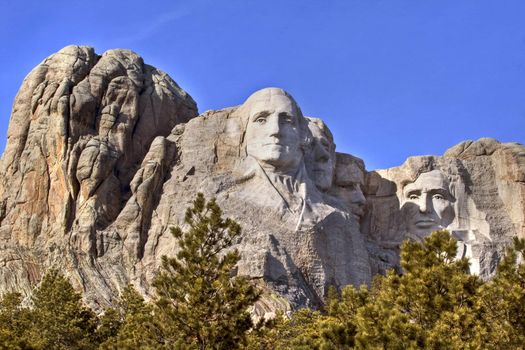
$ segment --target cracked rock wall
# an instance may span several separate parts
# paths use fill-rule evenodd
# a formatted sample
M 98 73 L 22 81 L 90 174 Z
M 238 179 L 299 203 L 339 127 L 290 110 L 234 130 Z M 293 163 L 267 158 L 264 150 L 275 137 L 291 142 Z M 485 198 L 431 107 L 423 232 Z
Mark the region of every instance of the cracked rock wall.
M 337 152 L 331 132 L 320 118 L 304 117 L 298 105 L 288 93 L 276 88 L 263 89 L 250 96 L 243 105 L 198 115 L 196 102 L 166 74 L 144 63 L 141 57 L 128 50 L 110 50 L 99 56 L 90 47 L 68 46 L 46 59 L 27 75 L 14 101 L 7 143 L 0 165 L 0 291 L 19 290 L 27 295 L 50 266 L 59 267 L 84 294 L 86 302 L 97 309 L 110 305 L 121 288 L 132 282 L 146 297 L 152 294 L 151 284 L 162 255 L 174 255 L 178 247 L 168 229 L 183 222 L 184 212 L 198 192 L 217 199 L 226 216 L 236 219 L 243 228 L 242 238 L 236 245 L 243 256 L 236 273 L 247 275 L 266 292 L 253 311 L 260 316 L 304 306 L 321 307 L 328 286 L 369 283 L 373 275 L 399 266 L 399 245 L 405 239 L 422 239 L 434 229 L 447 228 L 459 241 L 458 255 L 471 258 L 471 271 L 490 278 L 502 253 L 514 236 L 525 237 L 525 147 L 515 143 L 504 144 L 492 139 L 461 142 L 441 156 L 410 157 L 401 167 L 367 172 L 363 159 Z
M 166 136 L 175 125 L 186 122 L 197 115 L 196 103 L 166 74 L 144 63 L 141 57 L 128 50 L 110 50 L 99 56 L 89 47 L 69 46 L 49 57 L 31 71 L 24 81 L 15 99 L 9 128 L 7 145 L 1 161 L 0 174 L 1 221 L 0 230 L 2 248 L 0 274 L 1 290 L 16 288 L 28 292 L 48 266 L 54 265 L 63 268 L 79 286 L 86 288 L 92 280 L 98 280 L 105 290 L 103 272 L 97 270 L 96 258 L 104 253 L 104 247 L 111 244 L 110 239 L 101 239 L 99 232 L 115 221 L 132 194 L 133 186 L 131 182 L 143 163 L 153 161 L 147 154 L 156 137 Z

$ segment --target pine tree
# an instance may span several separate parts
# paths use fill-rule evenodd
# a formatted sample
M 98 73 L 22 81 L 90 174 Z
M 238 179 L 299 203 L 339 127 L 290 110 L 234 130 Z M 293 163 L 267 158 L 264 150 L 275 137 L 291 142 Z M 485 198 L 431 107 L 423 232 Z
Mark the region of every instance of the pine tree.
M 248 344 L 246 350 L 271 350 L 275 349 L 286 350 L 293 350 L 297 349 L 301 350 L 320 349 L 322 324 L 326 321 L 327 317 L 323 316 L 319 311 L 314 311 L 307 308 L 296 311 L 289 319 L 280 313 L 273 319 L 264 322 L 256 327 L 250 332 Z
M 326 321 L 322 335 L 325 348 L 330 349 L 353 349 L 355 345 L 355 338 L 357 330 L 356 317 L 358 311 L 370 302 L 370 294 L 367 286 L 363 285 L 359 288 L 351 286 L 344 287 L 340 296 L 333 296 L 327 300 L 327 311 L 332 320 L 331 322 Z
M 525 240 L 515 238 L 512 246 L 508 250 L 498 266 L 495 277 L 480 289 L 477 305 L 482 315 L 478 332 L 480 344 L 486 349 L 525 349 L 525 266 L 523 262 L 525 255 Z
M 27 331 L 31 324 L 31 311 L 27 308 L 22 307 L 21 303 L 22 299 L 21 294 L 17 293 L 6 293 L 0 301 L 0 349 L 8 349 L 12 350 L 19 349 L 30 349 L 34 348 L 29 343 L 27 337 Z
M 456 260 L 456 242 L 446 231 L 437 231 L 427 238 L 423 244 L 414 242 L 405 242 L 402 248 L 401 263 L 404 273 L 400 275 L 391 270 L 386 276 L 377 276 L 369 290 L 365 285 L 358 288 L 351 286 L 343 288 L 341 296 L 337 297 L 333 291 L 327 302 L 325 315 L 319 315 L 306 327 L 302 326 L 292 343 L 296 346 L 314 349 L 456 349 L 476 348 L 479 329 L 479 312 L 475 307 L 478 289 L 482 282 L 479 278 L 468 274 L 468 261 L 464 259 Z M 298 328 L 291 323 L 291 327 Z
M 404 271 L 401 275 L 391 271 L 385 276 L 377 276 L 369 289 L 363 286 L 357 290 L 353 285 L 343 288 L 341 297 L 332 292 L 326 306 L 326 315 L 308 310 L 301 310 L 295 313 L 290 320 L 282 318 L 250 334 L 250 349 L 317 349 L 321 350 L 348 349 L 525 349 L 525 258 L 525 240 L 514 239 L 514 247 L 510 248 L 498 267 L 497 273 L 493 280 L 485 283 L 479 278 L 468 273 L 468 260 L 456 258 L 456 241 L 445 231 L 436 231 L 422 243 L 404 242 L 401 254 L 401 264 Z
M 146 303 L 141 295 L 130 284 L 121 293 L 119 300 L 115 309 L 107 309 L 105 315 L 101 317 L 100 327 L 97 331 L 102 342 L 100 349 L 117 349 L 121 350 L 130 349 L 154 349 L 161 348 L 161 341 L 163 337 L 159 327 L 155 323 L 152 305 Z
M 55 269 L 51 269 L 46 274 L 38 287 L 33 292 L 32 300 L 33 308 L 31 315 L 32 325 L 28 331 L 31 343 L 35 348 L 44 349 L 91 349 L 97 346 L 94 336 L 97 323 L 97 319 L 93 311 L 82 305 L 81 295 L 75 291 L 67 279 Z
M 175 258 L 163 257 L 161 271 L 154 283 L 158 297 L 156 301 L 155 318 L 162 330 L 163 338 L 160 342 L 167 345 L 172 343 L 174 347 L 202 349 L 236 349 L 244 344 L 247 331 L 253 326 L 247 309 L 259 298 L 259 292 L 243 277 L 231 277 L 235 267 L 240 258 L 238 251 L 230 249 L 240 237 L 241 227 L 231 219 L 223 219 L 221 210 L 214 199 L 206 203 L 203 194 L 198 194 L 191 207 L 186 211 L 185 220 L 188 230 L 184 232 L 180 227 L 173 228 L 172 233 L 177 240 L 180 249 Z
M 449 349 L 470 348 L 476 337 L 476 312 L 474 307 L 478 289 L 482 282 L 479 278 L 468 273 L 468 261 L 464 259 L 456 259 L 456 241 L 445 231 L 436 231 L 421 243 L 407 241 L 403 245 L 401 255 L 401 265 L 404 271 L 401 276 L 391 271 L 383 278 L 379 278 L 370 293 L 370 301 L 356 312 L 356 344 L 358 348 L 414 349 L 421 348 Z

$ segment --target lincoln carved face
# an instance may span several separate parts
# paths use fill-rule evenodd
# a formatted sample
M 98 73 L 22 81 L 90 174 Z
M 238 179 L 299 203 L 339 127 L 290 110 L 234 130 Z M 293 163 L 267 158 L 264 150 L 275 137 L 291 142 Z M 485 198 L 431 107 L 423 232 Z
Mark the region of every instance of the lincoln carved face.
M 306 165 L 309 175 L 320 190 L 327 191 L 332 185 L 334 173 L 335 161 L 335 146 L 333 142 L 333 138 L 330 132 L 324 123 L 320 119 L 314 118 L 308 118 L 308 127 L 312 135 L 312 142 L 308 154 Z
M 301 134 L 299 125 L 302 115 L 294 100 L 283 90 L 275 88 L 269 88 L 258 91 L 250 96 L 243 106 L 249 111 L 249 115 L 246 132 L 246 148 L 247 154 L 257 159 L 261 166 L 272 171 L 285 173 L 296 170 L 303 158 L 303 152 L 301 146 Z
M 454 199 L 449 190 L 449 185 L 448 181 L 442 172 L 437 170 L 420 174 L 416 181 L 405 186 L 403 190 L 403 210 L 408 232 L 411 237 L 422 239 L 433 231 L 445 228 L 451 224 L 454 219 L 455 215 L 452 203 Z

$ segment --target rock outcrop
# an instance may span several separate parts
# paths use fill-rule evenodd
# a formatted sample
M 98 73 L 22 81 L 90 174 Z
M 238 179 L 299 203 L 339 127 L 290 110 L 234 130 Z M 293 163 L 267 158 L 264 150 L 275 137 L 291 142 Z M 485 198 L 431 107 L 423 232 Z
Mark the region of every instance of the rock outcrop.
M 156 181 L 147 179 L 150 162 L 161 161 L 150 155 L 150 150 L 163 144 L 162 140 L 176 124 L 184 123 L 197 115 L 196 103 L 166 74 L 144 63 L 141 57 L 128 50 L 111 50 L 98 57 L 92 48 L 69 46 L 43 61 L 26 77 L 14 102 L 7 143 L 0 169 L 0 238 L 2 242 L 0 284 L 2 290 L 15 288 L 28 292 L 50 265 L 62 267 L 77 284 L 87 290 L 101 288 L 110 296 L 103 270 L 98 271 L 97 257 L 103 254 L 104 248 L 113 241 L 100 233 L 115 221 L 140 184 L 130 181 L 140 173 L 143 183 Z M 161 194 L 152 192 L 142 204 L 148 212 Z M 147 230 L 148 221 L 144 220 L 142 230 Z
M 503 144 L 493 139 L 485 138 L 477 141 L 465 141 L 447 150 L 443 156 L 421 156 L 409 158 L 402 166 L 368 173 L 366 189 L 367 201 L 367 213 L 361 227 L 363 233 L 372 240 L 376 251 L 390 259 L 383 259 L 376 271 L 381 271 L 396 264 L 396 253 L 402 240 L 409 238 L 420 240 L 436 229 L 448 229 L 459 241 L 459 256 L 469 256 L 471 264 L 471 271 L 487 278 L 495 272 L 495 268 L 506 246 L 512 241 L 512 237 L 524 238 L 525 192 L 525 147 L 516 143 Z
M 46 59 L 27 76 L 14 102 L 6 149 L 0 165 L 0 291 L 16 289 L 27 294 L 49 266 L 59 267 L 84 294 L 87 302 L 97 309 L 111 304 L 121 288 L 132 282 L 145 296 L 152 295 L 151 284 L 163 255 L 174 255 L 178 248 L 169 227 L 182 224 L 184 213 L 198 191 L 216 199 L 225 213 L 243 226 L 242 239 L 235 245 L 242 257 L 236 273 L 248 276 L 267 292 L 254 311 L 260 314 L 306 306 L 319 307 L 329 286 L 369 283 L 373 275 L 398 266 L 400 243 L 405 239 L 421 240 L 434 229 L 448 228 L 459 241 L 458 255 L 470 256 L 472 271 L 489 278 L 503 251 L 514 236 L 525 237 L 525 148 L 518 144 L 502 144 L 493 139 L 466 141 L 448 150 L 444 156 L 422 156 L 409 158 L 401 167 L 367 172 L 363 160 L 347 154 L 337 153 L 330 129 L 318 118 L 305 117 L 292 97 L 281 89 L 267 88 L 252 94 L 243 105 L 199 114 L 192 98 L 164 73 L 144 63 L 138 55 L 128 50 L 111 50 L 99 56 L 89 47 L 69 46 Z

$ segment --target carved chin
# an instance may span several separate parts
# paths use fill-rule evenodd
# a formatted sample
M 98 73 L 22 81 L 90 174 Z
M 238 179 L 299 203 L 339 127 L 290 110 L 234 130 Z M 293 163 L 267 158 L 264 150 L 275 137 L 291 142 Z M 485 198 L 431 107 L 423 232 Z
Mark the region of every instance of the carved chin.
M 278 161 L 282 159 L 283 160 L 287 160 L 285 159 L 290 158 L 289 151 L 286 147 L 282 146 L 278 146 L 277 145 L 273 146 L 270 146 L 264 147 L 265 152 L 264 152 L 263 156 L 268 160 L 273 160 Z
M 298 158 L 294 157 L 292 157 L 288 154 L 284 154 L 280 153 L 282 154 L 275 154 L 273 157 L 271 156 L 260 159 L 262 162 L 273 166 L 274 167 L 279 170 L 280 169 L 287 170 L 291 168 L 295 168 L 298 164 Z
M 359 219 L 360 218 L 364 215 L 364 205 L 352 204 L 350 205 L 351 213 Z
M 416 223 L 412 224 L 409 230 L 411 234 L 421 238 L 424 238 L 429 235 L 434 231 L 438 230 L 442 228 L 441 226 L 434 222 L 432 223 Z
M 302 158 L 302 154 L 299 152 L 292 152 L 288 146 L 276 145 L 263 145 L 256 148 L 248 149 L 248 154 L 255 158 L 259 161 L 273 166 L 278 169 L 281 168 L 288 168 L 293 166 L 297 166 Z
M 330 177 L 323 173 L 324 174 L 315 174 L 314 172 L 315 179 L 315 183 L 318 188 L 324 191 L 328 190 L 331 186 L 331 177 Z

